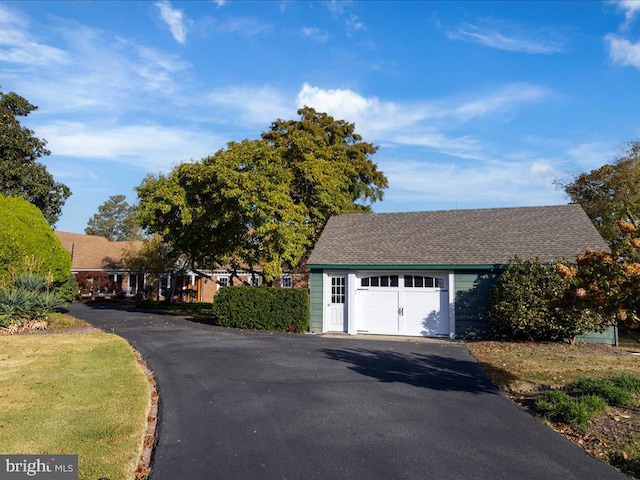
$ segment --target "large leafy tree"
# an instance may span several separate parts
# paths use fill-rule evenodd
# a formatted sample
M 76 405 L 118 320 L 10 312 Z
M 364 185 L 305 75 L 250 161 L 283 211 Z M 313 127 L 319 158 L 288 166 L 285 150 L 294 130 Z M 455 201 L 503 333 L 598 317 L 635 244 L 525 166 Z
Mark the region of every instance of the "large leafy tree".
M 46 148 L 46 141 L 35 137 L 33 131 L 20 125 L 19 117 L 25 117 L 38 108 L 22 97 L 12 92 L 5 94 L 0 91 L 0 195 L 24 198 L 42 211 L 45 218 L 50 225 L 54 225 L 60 217 L 62 207 L 67 199 L 71 194 L 70 190 L 66 185 L 56 182 L 43 164 L 37 162 L 38 158 L 51 154 Z
M 161 234 L 179 251 L 185 254 L 193 268 L 200 266 L 229 266 L 233 273 L 240 269 L 253 270 L 259 265 L 264 269 L 265 280 L 269 281 L 279 274 L 283 263 L 296 264 L 308 247 L 309 226 L 305 223 L 304 209 L 294 204 L 289 194 L 290 174 L 270 147 L 262 141 L 255 140 L 229 144 L 227 148 L 197 163 L 180 164 L 169 176 L 148 177 L 138 189 L 140 200 L 140 221 L 152 231 Z
M 139 240 L 143 238 L 141 229 L 137 224 L 135 207 L 128 204 L 124 195 L 114 195 L 98 207 L 98 212 L 89 219 L 85 230 L 85 234 L 101 236 L 111 241 Z
M 381 199 L 388 181 L 369 157 L 376 152 L 376 147 L 363 141 L 355 132 L 355 126 L 305 107 L 299 111 L 300 120 L 276 121 L 260 140 L 232 142 L 226 148 L 198 162 L 179 164 L 170 174 L 147 177 L 138 188 L 140 223 L 152 232 L 160 234 L 187 258 L 192 267 L 226 267 L 235 272 L 240 268 L 252 270 L 259 266 L 267 283 L 281 273 L 283 264 L 296 267 L 313 246 L 329 217 L 333 214 L 370 211 L 370 203 Z
M 605 240 L 614 248 L 622 252 L 629 250 L 629 246 L 625 244 L 626 237 L 619 231 L 618 222 L 622 220 L 638 225 L 640 218 L 640 140 L 630 144 L 625 154 L 613 164 L 606 164 L 599 168 L 579 175 L 571 182 L 563 185 L 565 191 L 572 201 L 580 204 Z
M 313 108 L 305 107 L 297 111 L 301 119 L 288 121 L 278 120 L 273 122 L 269 131 L 262 134 L 262 138 L 272 146 L 293 176 L 290 186 L 290 195 L 294 203 L 303 205 L 306 210 L 307 219 L 312 229 L 311 241 L 315 243 L 330 216 L 335 214 L 367 212 L 371 210 L 370 204 L 383 198 L 383 190 L 389 185 L 386 176 L 377 169 L 377 165 L 371 160 L 371 156 L 376 153 L 378 147 L 363 141 L 361 136 L 355 132 L 355 124 L 341 120 L 336 120 L 325 113 L 316 112 Z

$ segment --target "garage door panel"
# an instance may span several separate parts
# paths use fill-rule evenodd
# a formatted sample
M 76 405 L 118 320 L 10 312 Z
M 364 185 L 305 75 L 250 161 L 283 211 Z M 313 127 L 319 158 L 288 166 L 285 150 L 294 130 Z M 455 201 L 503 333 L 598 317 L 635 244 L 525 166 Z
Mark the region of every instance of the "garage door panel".
M 398 313 L 399 303 L 399 291 L 395 290 L 357 290 L 356 297 L 358 316 L 357 330 L 363 332 L 382 334 L 399 334 L 399 317 Z
M 356 297 L 355 307 L 356 331 L 363 333 L 437 337 L 448 337 L 450 333 L 448 279 L 446 272 L 415 271 L 410 273 L 396 272 L 362 272 L 358 277 L 358 286 L 355 293 Z
M 449 324 L 447 303 L 448 301 L 448 292 L 440 290 L 430 291 L 412 290 L 406 289 L 404 293 L 403 309 L 404 313 L 402 320 L 402 333 L 408 335 L 435 336 L 448 336 L 449 332 Z

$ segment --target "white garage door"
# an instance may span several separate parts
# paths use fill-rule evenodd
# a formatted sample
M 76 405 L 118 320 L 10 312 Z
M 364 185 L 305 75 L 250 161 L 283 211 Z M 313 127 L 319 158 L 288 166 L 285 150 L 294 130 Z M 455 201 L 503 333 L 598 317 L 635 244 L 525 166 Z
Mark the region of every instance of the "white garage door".
M 357 332 L 393 335 L 429 336 L 448 336 L 449 332 L 447 274 L 407 274 L 375 275 L 361 272 L 358 276 L 355 298 L 356 324 Z

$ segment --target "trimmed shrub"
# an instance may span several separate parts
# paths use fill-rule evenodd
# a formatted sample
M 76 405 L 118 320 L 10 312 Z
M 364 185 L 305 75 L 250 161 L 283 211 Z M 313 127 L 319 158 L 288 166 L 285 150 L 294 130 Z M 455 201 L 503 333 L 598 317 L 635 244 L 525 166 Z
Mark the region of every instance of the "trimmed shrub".
M 70 274 L 71 262 L 70 254 L 65 250 L 38 208 L 22 198 L 5 197 L 0 195 L 0 280 L 8 280 L 12 274 L 19 274 L 28 271 L 46 276 L 50 273 L 54 282 L 65 282 Z
M 226 327 L 246 329 L 289 332 L 303 332 L 308 330 L 310 320 L 309 295 L 306 289 L 288 289 L 269 287 L 260 287 L 240 286 L 238 287 L 227 287 L 219 290 L 214 298 L 213 309 L 213 321 L 215 325 Z

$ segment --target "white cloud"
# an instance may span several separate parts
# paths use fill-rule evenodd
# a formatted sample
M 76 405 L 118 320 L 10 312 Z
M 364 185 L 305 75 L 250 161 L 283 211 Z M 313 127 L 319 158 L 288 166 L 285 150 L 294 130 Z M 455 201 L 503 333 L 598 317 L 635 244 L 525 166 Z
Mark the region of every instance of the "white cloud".
M 174 128 L 155 125 L 134 125 L 112 126 L 90 125 L 71 122 L 56 122 L 39 128 L 38 133 L 48 140 L 48 146 L 56 156 L 64 156 L 102 162 L 107 161 L 143 168 L 150 172 L 169 171 L 174 164 L 193 159 L 197 160 L 216 151 L 224 145 L 227 139 L 218 138 L 208 133 L 178 128 Z
M 547 160 L 542 160 L 534 162 L 530 166 L 530 172 L 535 175 L 536 174 L 542 174 L 553 171 L 553 167 L 551 163 Z
M 447 154 L 457 154 L 465 158 L 481 158 L 479 145 L 467 136 L 448 136 L 435 130 L 436 126 L 443 128 L 441 122 L 451 122 L 455 124 L 466 122 L 493 114 L 508 112 L 521 105 L 542 101 L 550 97 L 551 92 L 544 88 L 528 84 L 513 84 L 507 85 L 489 94 L 477 95 L 473 98 L 462 100 L 444 100 L 406 104 L 383 101 L 376 97 L 365 97 L 349 89 L 323 89 L 305 83 L 297 95 L 298 106 L 309 106 L 333 116 L 356 124 L 357 130 L 366 137 L 412 145 L 421 145 L 431 148 L 440 148 Z
M 488 158 L 486 153 L 487 147 L 478 140 L 470 136 L 462 136 L 452 137 L 436 131 L 432 128 L 427 131 L 422 131 L 405 134 L 401 134 L 393 137 L 393 141 L 400 144 L 414 146 L 419 146 L 436 151 L 442 154 L 470 160 L 487 160 Z
M 425 105 L 403 105 L 392 102 L 381 101 L 378 97 L 365 97 L 350 89 L 322 89 L 306 83 L 301 87 L 296 99 L 298 107 L 308 106 L 331 115 L 336 118 L 343 119 L 356 124 L 357 130 L 366 136 L 372 136 L 378 138 L 417 123 L 433 114 L 433 109 Z
M 250 37 L 269 31 L 272 27 L 253 18 L 231 18 L 226 20 L 218 26 L 218 30 L 223 32 L 238 33 Z
M 364 24 L 356 14 L 350 14 L 345 21 L 347 29 L 347 34 L 352 35 L 361 30 L 364 30 L 365 28 Z
M 85 116 L 98 115 L 102 117 L 112 114 L 119 114 L 126 110 L 152 108 L 162 99 L 177 98 L 177 89 L 188 81 L 189 64 L 172 55 L 120 38 L 114 38 L 97 29 L 88 27 L 76 22 L 55 19 L 43 33 L 57 33 L 56 41 L 64 46 L 65 50 L 60 50 L 68 60 L 63 63 L 33 64 L 19 64 L 12 72 L 12 79 L 15 89 L 41 107 L 42 112 L 55 112 L 61 116 L 73 111 L 81 111 Z M 28 26 L 18 29 L 14 26 L 16 35 L 27 35 Z
M 605 36 L 605 41 L 608 45 L 610 58 L 615 63 L 625 66 L 633 66 L 640 69 L 640 42 L 636 43 L 631 42 L 614 34 L 609 34 Z
M 568 41 L 565 35 L 555 29 L 548 27 L 529 28 L 525 26 L 502 21 L 484 20 L 479 25 L 468 23 L 464 23 L 452 28 L 445 28 L 445 33 L 448 39 L 465 41 L 489 47 L 512 52 L 530 54 L 554 54 L 566 52 Z
M 167 0 L 163 0 L 155 3 L 155 6 L 159 9 L 162 20 L 168 25 L 172 35 L 177 42 L 181 44 L 186 44 L 187 28 L 185 24 L 185 19 L 181 11 L 172 7 L 171 3 Z
M 482 207 L 504 205 L 544 205 L 564 203 L 563 195 L 553 187 L 552 183 L 556 175 L 555 170 L 543 161 L 521 162 L 502 162 L 475 164 L 466 167 L 450 163 L 424 162 L 412 160 L 385 160 L 379 164 L 389 179 L 390 189 L 385 197 L 387 201 L 406 205 L 415 202 L 428 202 L 435 205 L 449 202 L 444 208 L 457 208 Z M 451 199 L 455 199 L 456 205 L 450 205 Z
M 309 38 L 318 43 L 325 43 L 328 41 L 329 35 L 327 31 L 323 30 L 313 27 L 304 27 L 302 30 L 303 37 Z
M 225 0 L 213 0 L 217 7 L 218 8 L 219 8 L 225 5 L 228 2 Z
M 28 20 L 19 14 L 0 5 L 0 61 L 17 64 L 38 66 L 53 65 L 64 65 L 70 63 L 70 56 L 63 50 L 40 43 L 32 38 L 34 34 Z
M 278 118 L 291 116 L 295 110 L 295 105 L 290 102 L 282 92 L 268 86 L 232 86 L 212 90 L 201 99 L 208 104 L 222 109 L 226 122 L 232 122 L 264 127 Z
M 581 170 L 588 171 L 599 168 L 605 164 L 614 162 L 620 152 L 620 146 L 616 144 L 601 142 L 587 142 L 573 146 L 565 152 L 571 160 L 571 163 L 578 166 Z
M 640 17 L 640 2 L 637 0 L 618 0 L 613 2 L 617 7 L 617 9 L 625 14 L 625 21 L 621 28 L 625 29 L 628 28 L 639 15 Z
M 535 85 L 523 83 L 516 83 L 504 86 L 494 92 L 469 101 L 457 106 L 446 108 L 442 111 L 443 116 L 452 116 L 464 121 L 483 116 L 497 112 L 503 112 L 513 108 L 518 105 L 533 103 L 547 99 L 552 95 L 552 92 L 546 88 Z
M 330 12 L 334 15 L 340 15 L 344 13 L 346 8 L 352 4 L 352 0 L 332 0 L 325 2 L 325 4 Z

